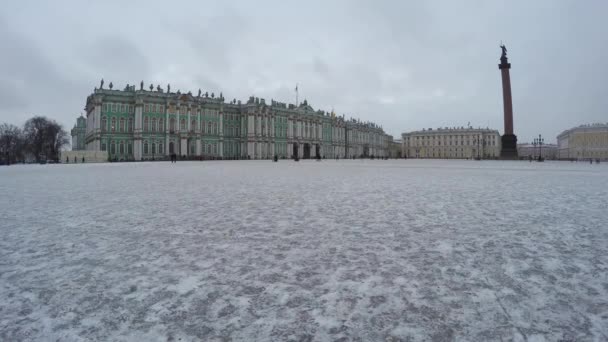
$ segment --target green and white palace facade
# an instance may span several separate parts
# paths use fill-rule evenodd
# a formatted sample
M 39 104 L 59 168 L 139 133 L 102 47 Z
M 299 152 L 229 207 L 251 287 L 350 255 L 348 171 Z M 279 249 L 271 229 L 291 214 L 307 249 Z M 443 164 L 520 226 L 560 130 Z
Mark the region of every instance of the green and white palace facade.
M 328 158 L 345 158 L 373 156 L 388 156 L 389 142 L 393 140 L 380 126 L 338 116 L 323 111 L 315 110 L 305 101 L 298 106 L 272 101 L 269 105 L 262 99 L 251 97 L 245 104 L 235 100 L 226 103 L 224 96 L 198 92 L 198 94 L 164 91 L 159 85 L 155 90 L 151 84 L 149 90 L 127 85 L 124 90 L 103 89 L 103 85 L 88 96 L 86 103 L 86 149 L 92 151 L 108 151 L 110 158 L 118 160 L 140 160 L 163 159 L 173 153 L 186 158 L 199 159 L 269 159 L 276 155 L 281 158 L 314 158 L 318 156 Z

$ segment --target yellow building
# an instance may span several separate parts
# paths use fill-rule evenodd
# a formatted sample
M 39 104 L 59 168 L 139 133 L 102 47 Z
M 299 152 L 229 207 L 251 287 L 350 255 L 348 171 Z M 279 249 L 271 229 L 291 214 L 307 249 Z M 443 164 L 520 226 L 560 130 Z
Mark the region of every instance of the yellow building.
M 608 160 L 608 123 L 603 124 L 582 125 L 562 132 L 557 138 L 558 144 L 558 154 L 560 159 L 595 159 Z
M 449 159 L 471 159 L 475 158 L 490 159 L 500 157 L 501 141 L 498 130 L 467 127 L 457 127 L 455 128 L 443 128 L 433 129 L 431 128 L 402 134 L 402 154 L 408 158 L 426 158 Z

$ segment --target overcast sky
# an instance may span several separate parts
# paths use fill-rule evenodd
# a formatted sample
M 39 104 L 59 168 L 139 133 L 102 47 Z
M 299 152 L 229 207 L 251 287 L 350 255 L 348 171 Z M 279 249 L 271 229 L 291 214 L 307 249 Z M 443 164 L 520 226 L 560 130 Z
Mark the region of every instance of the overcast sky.
M 5 1 L 0 9 L 0 120 L 20 125 L 32 115 L 44 115 L 55 119 L 70 129 L 83 109 L 87 97 L 102 78 L 121 89 L 127 84 L 171 84 L 172 90 L 222 92 L 227 99 L 245 100 L 250 96 L 295 103 L 295 84 L 299 82 L 300 100 L 306 98 L 314 108 L 376 122 L 397 139 L 403 131 L 450 126 L 488 126 L 504 133 L 500 72 L 498 68 L 501 40 L 506 44 L 510 61 L 515 131 L 520 142 L 530 141 L 541 132 L 549 143 L 563 130 L 583 123 L 608 122 L 608 25 L 605 21 L 608 10 L 608 1 L 381 1 L 112 1 Z

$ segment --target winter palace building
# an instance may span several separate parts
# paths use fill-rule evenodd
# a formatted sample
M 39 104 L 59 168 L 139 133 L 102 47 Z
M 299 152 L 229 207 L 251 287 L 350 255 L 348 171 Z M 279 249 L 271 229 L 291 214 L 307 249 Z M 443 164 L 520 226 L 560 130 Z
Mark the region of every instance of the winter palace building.
M 93 151 L 108 151 L 111 159 L 136 160 L 158 159 L 173 153 L 190 158 L 215 158 L 232 159 L 236 158 L 269 159 L 276 154 L 281 158 L 313 158 L 317 156 L 329 158 L 339 157 L 386 156 L 392 137 L 386 134 L 380 126 L 338 116 L 332 113 L 315 110 L 305 101 L 297 106 L 273 101 L 269 105 L 262 99 L 251 97 L 245 104 L 235 100 L 226 103 L 222 95 L 185 93 L 165 91 L 159 86 L 155 89 L 151 84 L 148 91 L 143 89 L 143 81 L 138 90 L 128 85 L 122 90 L 110 89 L 103 89 L 103 83 L 86 100 L 86 149 Z

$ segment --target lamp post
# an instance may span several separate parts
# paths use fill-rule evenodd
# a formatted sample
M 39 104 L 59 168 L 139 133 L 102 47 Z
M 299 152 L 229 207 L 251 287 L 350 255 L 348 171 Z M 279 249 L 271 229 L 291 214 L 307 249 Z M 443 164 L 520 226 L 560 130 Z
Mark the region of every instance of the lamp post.
M 540 133 L 539 136 L 539 137 L 534 139 L 533 144 L 536 148 L 537 145 L 539 148 L 539 155 L 537 160 L 540 162 L 543 161 L 542 154 L 542 145 L 544 144 L 544 140 L 541 135 Z
M 477 144 L 478 148 L 477 150 L 478 154 L 477 160 L 481 160 L 481 151 L 483 145 L 484 149 L 486 145 L 486 141 L 485 138 L 481 137 L 478 137 L 474 138 L 474 144 Z

